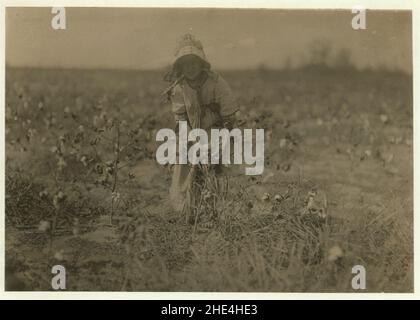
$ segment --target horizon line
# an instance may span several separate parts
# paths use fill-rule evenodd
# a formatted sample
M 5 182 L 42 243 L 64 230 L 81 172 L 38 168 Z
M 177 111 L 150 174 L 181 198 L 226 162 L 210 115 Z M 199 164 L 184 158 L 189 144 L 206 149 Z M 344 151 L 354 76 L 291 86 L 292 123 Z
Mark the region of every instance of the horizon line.
M 28 65 L 26 66 L 12 65 L 5 63 L 5 69 L 11 68 L 18 69 L 30 69 L 51 70 L 55 70 L 59 69 L 63 70 L 94 71 L 130 71 L 153 72 L 165 72 L 170 69 L 166 67 L 145 69 L 139 68 L 113 67 L 72 67 L 50 66 L 32 66 Z M 340 68 L 328 66 L 329 65 L 315 65 L 305 64 L 307 65 L 296 66 L 288 68 L 280 67 L 271 67 L 264 65 L 257 66 L 246 68 L 236 68 L 232 69 L 226 68 L 212 68 L 212 70 L 220 71 L 224 72 L 243 71 L 297 71 L 307 69 L 313 67 L 318 67 L 330 70 L 340 70 Z M 346 69 L 359 72 L 370 71 L 381 71 L 406 74 L 412 76 L 413 70 L 408 71 L 400 68 L 393 69 L 383 68 L 383 66 L 367 67 L 360 68 L 355 66 L 350 66 Z

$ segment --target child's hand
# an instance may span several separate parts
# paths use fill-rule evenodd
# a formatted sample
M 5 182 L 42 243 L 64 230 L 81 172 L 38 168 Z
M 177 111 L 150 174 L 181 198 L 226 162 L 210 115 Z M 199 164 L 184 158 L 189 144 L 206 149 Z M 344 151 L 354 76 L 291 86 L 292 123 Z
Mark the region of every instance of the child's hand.
M 223 126 L 223 128 L 227 128 L 227 129 L 231 130 L 233 129 L 233 125 L 232 121 L 228 120 L 229 121 L 224 121 Z

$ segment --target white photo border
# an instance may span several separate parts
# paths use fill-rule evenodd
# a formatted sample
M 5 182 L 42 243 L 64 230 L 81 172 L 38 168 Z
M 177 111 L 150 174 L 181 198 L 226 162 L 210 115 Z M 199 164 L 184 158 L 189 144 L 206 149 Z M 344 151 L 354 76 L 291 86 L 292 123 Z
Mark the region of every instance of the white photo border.
M 319 299 L 338 300 L 347 299 L 351 300 L 366 299 L 370 300 L 389 299 L 420 299 L 420 259 L 417 252 L 420 248 L 420 220 L 417 213 L 420 203 L 420 196 L 415 197 L 419 186 L 419 169 L 415 160 L 419 160 L 419 149 L 417 143 L 420 139 L 418 127 L 420 123 L 418 108 L 419 91 L 420 85 L 419 76 L 420 46 L 420 2 L 412 0 L 384 0 L 380 2 L 372 0 L 361 0 L 357 1 L 347 0 L 336 1 L 330 0 L 310 0 L 300 3 L 294 0 L 266 0 L 262 1 L 252 0 L 245 1 L 235 0 L 208 0 L 204 1 L 182 0 L 145 0 L 141 1 L 127 0 L 110 0 L 106 1 L 92 0 L 63 0 L 59 1 L 49 0 L 38 0 L 34 1 L 22 0 L 2 0 L 0 7 L 0 46 L 0 106 L 0 132 L 2 141 L 5 142 L 5 36 L 6 32 L 5 23 L 6 7 L 155 7 L 170 7 L 231 8 L 301 9 L 351 9 L 358 6 L 373 10 L 412 10 L 413 85 L 413 176 L 414 244 L 414 293 L 287 293 L 225 292 L 221 293 L 215 292 L 81 292 L 74 291 L 46 292 L 16 292 L 4 291 L 5 261 L 5 143 L 0 144 L 1 169 L 3 173 L 0 177 L 0 194 L 2 195 L 0 203 L 0 259 L 0 299 L 4 300 L 21 299 L 29 300 L 36 299 L 59 300 L 63 299 L 108 300 L 133 300 L 137 299 L 146 300 L 199 300 L 216 299 L 225 300 L 229 299 L 254 300 L 292 300 L 299 299 L 306 300 Z

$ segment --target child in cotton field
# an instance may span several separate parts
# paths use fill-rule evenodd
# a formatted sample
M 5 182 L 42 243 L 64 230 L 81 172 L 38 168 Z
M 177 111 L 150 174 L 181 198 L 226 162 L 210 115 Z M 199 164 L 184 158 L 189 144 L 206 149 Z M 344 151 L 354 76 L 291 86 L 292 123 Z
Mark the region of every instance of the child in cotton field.
M 220 75 L 213 71 L 205 55 L 201 42 L 189 33 L 179 38 L 175 53 L 175 57 L 172 68 L 165 77 L 166 81 L 171 81 L 172 85 L 165 91 L 172 105 L 172 111 L 176 121 L 187 121 L 190 129 L 200 128 L 206 130 L 209 134 L 211 128 L 231 127 L 237 105 L 228 84 Z M 173 166 L 172 181 L 170 189 L 170 198 L 173 208 L 177 211 L 185 211 L 187 206 L 194 202 L 193 198 L 198 196 L 196 191 L 195 194 L 191 191 L 198 180 L 199 170 L 204 167 L 199 165 L 177 164 Z M 199 186 L 198 195 L 202 191 Z M 214 165 L 212 168 L 214 173 Z

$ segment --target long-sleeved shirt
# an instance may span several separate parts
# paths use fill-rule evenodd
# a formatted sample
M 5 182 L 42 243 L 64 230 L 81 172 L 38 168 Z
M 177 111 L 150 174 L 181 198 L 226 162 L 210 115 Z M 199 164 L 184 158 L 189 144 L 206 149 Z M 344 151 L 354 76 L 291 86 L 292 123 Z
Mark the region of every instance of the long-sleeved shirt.
M 237 103 L 227 82 L 220 75 L 213 71 L 206 70 L 207 76 L 205 81 L 195 89 L 184 79 L 179 82 L 173 89 L 170 99 L 172 103 L 172 110 L 175 116 L 175 121 L 183 120 L 188 121 L 191 128 L 201 128 L 207 130 L 213 127 L 223 125 L 223 121 L 233 115 L 237 108 Z

